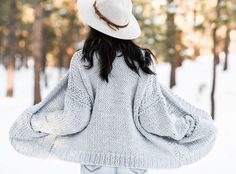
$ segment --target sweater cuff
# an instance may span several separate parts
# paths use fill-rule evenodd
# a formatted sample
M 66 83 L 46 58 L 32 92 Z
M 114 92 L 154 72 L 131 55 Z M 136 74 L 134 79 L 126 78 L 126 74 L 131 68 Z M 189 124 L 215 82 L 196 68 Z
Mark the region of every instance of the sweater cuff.
M 45 117 L 40 117 L 40 115 L 34 114 L 31 116 L 30 122 L 31 128 L 35 131 L 41 133 L 43 132 L 43 128 L 42 124 L 41 119 Z
M 29 109 L 24 111 L 17 119 L 11 127 L 9 131 L 9 138 L 14 138 L 24 140 L 29 140 L 33 138 L 38 138 L 47 136 L 49 134 L 43 133 L 42 133 L 33 129 L 30 122 L 32 116 L 32 112 L 31 110 L 32 108 Z
M 191 136 L 195 129 L 196 129 L 197 123 L 196 119 L 192 118 L 194 117 L 190 115 L 185 115 L 185 120 L 189 126 L 189 128 L 184 137 L 188 137 Z

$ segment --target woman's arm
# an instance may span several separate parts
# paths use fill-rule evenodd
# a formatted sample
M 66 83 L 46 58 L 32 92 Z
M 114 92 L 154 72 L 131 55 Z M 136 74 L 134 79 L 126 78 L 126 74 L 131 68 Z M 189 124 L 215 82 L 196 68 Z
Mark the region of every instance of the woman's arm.
M 180 97 L 178 96 L 168 88 L 158 82 L 156 76 L 152 80 L 147 88 L 152 92 L 147 93 L 143 101 L 143 106 L 141 106 L 139 115 L 141 124 L 145 130 L 156 135 L 161 136 L 168 137 L 175 140 L 179 143 L 187 143 L 211 136 L 215 136 L 216 132 L 216 128 L 210 115 L 206 112 L 196 107 L 185 101 Z
M 62 95 L 55 96 L 55 98 L 49 104 L 44 106 L 41 110 L 33 114 L 31 121 L 32 128 L 37 131 L 44 132 L 49 134 L 60 135 L 64 135 L 73 134 L 79 132 L 85 128 L 89 121 L 92 107 L 91 102 L 82 78 L 81 74 L 79 70 L 79 52 L 72 57 L 70 65 L 69 73 L 68 78 L 68 83 Z
M 48 94 L 42 101 L 24 110 L 17 118 L 9 130 L 9 138 L 22 139 L 26 140 L 30 140 L 33 138 L 37 138 L 44 137 L 48 135 L 48 133 L 38 131 L 33 129 L 31 123 L 31 119 L 34 114 L 39 111 L 42 112 L 46 112 L 50 110 L 58 110 L 62 108 L 65 102 L 61 99 L 63 99 L 65 95 L 65 91 L 67 87 L 67 84 L 69 73 L 68 71 L 60 80 L 57 84 Z
M 34 114 L 31 120 L 31 124 L 33 129 L 36 131 L 42 132 L 54 135 L 67 135 L 77 133 L 84 129 L 88 123 L 89 121 L 90 116 L 91 108 L 85 105 L 79 103 L 75 106 L 77 111 L 74 111 L 74 108 L 69 111 L 61 110 L 57 110 L 49 112 L 42 112 Z

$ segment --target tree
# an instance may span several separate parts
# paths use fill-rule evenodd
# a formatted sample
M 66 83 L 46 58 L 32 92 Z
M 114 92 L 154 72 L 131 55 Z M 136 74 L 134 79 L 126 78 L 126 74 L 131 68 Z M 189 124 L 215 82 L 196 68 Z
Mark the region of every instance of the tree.
M 228 23 L 226 26 L 226 34 L 224 46 L 225 57 L 224 66 L 223 70 L 226 71 L 228 68 L 228 58 L 229 52 L 230 38 L 230 33 L 232 29 L 230 27 Z
M 40 76 L 42 65 L 41 67 L 42 53 L 42 24 L 43 14 L 42 1 L 40 0 L 35 0 L 34 2 L 35 16 L 35 20 L 33 24 L 33 30 L 32 35 L 33 39 L 32 48 L 33 48 L 32 52 L 34 59 L 34 99 L 34 104 L 35 104 L 41 101 L 40 84 Z
M 168 0 L 167 8 L 166 13 L 167 13 L 166 26 L 166 36 L 165 40 L 166 46 L 166 50 L 165 52 L 166 58 L 171 65 L 170 78 L 170 88 L 171 88 L 176 85 L 176 71 L 177 67 L 181 66 L 182 64 L 183 59 L 182 52 L 184 48 L 184 46 L 182 42 L 182 33 L 181 28 L 178 27 L 175 22 L 175 18 L 176 14 L 177 6 L 176 2 L 173 0 Z
M 215 10 L 216 17 L 213 29 L 212 31 L 213 47 L 212 52 L 213 50 L 213 76 L 212 83 L 211 100 L 211 113 L 213 120 L 215 117 L 215 94 L 216 78 L 217 74 L 216 73 L 216 67 L 218 63 L 219 65 L 219 59 L 220 49 L 218 40 L 217 35 L 217 31 L 220 25 L 220 21 L 219 21 L 221 16 L 220 11 L 220 3 L 223 1 L 221 0 L 217 0 L 217 2 Z
M 175 4 L 174 3 L 174 0 L 168 0 L 167 14 L 166 25 L 167 25 L 166 38 L 169 38 L 167 39 L 166 40 L 166 50 L 167 50 L 166 54 L 167 58 L 170 62 L 171 66 L 170 79 L 170 88 L 171 88 L 176 85 L 176 71 L 177 65 L 176 56 L 176 52 L 175 48 L 176 40 L 175 36 L 177 27 L 175 24 L 175 13 L 171 11 L 170 12 L 171 5 Z
M 235 27 L 236 9 L 235 0 L 227 0 L 229 1 L 224 0 L 224 6 L 223 10 L 224 14 L 223 19 L 223 24 L 224 24 L 226 28 L 226 32 L 224 42 L 224 49 L 225 57 L 223 70 L 226 71 L 228 68 L 228 62 L 229 48 L 231 40 L 230 35 L 231 32 Z
M 15 62 L 15 58 L 17 43 L 15 31 L 16 29 L 16 23 L 17 9 L 16 0 L 11 0 L 10 3 L 10 10 L 8 28 L 9 26 L 9 50 L 7 64 L 7 92 L 6 96 L 8 97 L 12 97 L 13 95 L 13 88 L 14 78 Z
M 10 12 L 9 13 L 10 7 L 10 1 L 8 0 L 0 0 L 0 5 L 1 3 L 0 10 L 0 62 L 3 62 L 3 58 L 6 53 L 6 44 L 4 44 L 4 42 L 6 39 L 6 32 L 8 28 L 8 24 Z

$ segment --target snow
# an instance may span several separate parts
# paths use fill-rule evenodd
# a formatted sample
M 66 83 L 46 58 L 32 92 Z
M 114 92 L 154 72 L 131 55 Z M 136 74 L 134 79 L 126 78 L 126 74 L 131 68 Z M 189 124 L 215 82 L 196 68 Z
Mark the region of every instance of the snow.
M 69 173 L 72 174 L 80 174 L 80 165 L 81 164 L 49 159 L 40 159 L 22 155 L 16 152 L 10 144 L 8 140 L 8 130 L 20 113 L 26 108 L 32 104 L 33 100 L 33 70 L 31 65 L 29 69 L 23 68 L 15 73 L 14 89 L 14 98 L 8 98 L 4 97 L 6 92 L 6 71 L 1 64 L 0 67 L 0 112 L 1 116 L 0 127 L 0 155 L 0 174 L 42 174 L 40 173 L 48 174 L 54 173 L 61 174 Z M 193 164 L 176 169 L 149 170 L 149 174 L 188 174 L 200 174 L 198 173 L 207 174 L 209 173 L 220 174 L 224 173 L 229 174 L 236 174 L 236 169 L 234 159 L 236 155 L 236 139 L 234 133 L 236 130 L 236 109 L 235 105 L 236 99 L 236 55 L 231 54 L 229 58 L 229 71 L 223 71 L 223 57 L 221 63 L 217 67 L 216 92 L 216 118 L 215 122 L 219 130 L 216 144 L 212 151 L 203 159 Z M 178 94 L 186 100 L 210 113 L 210 92 L 212 80 L 212 56 L 209 55 L 201 57 L 194 62 L 189 60 L 184 60 L 182 67 L 177 69 L 177 85 L 172 89 Z M 58 80 L 61 77 L 58 72 L 59 70 L 55 68 L 47 68 L 48 79 L 49 87 L 42 90 L 42 96 L 44 97 Z M 170 67 L 168 63 L 161 63 L 157 65 L 158 75 L 160 82 L 168 86 L 169 82 L 169 77 Z M 42 81 L 41 86 L 44 87 L 43 79 Z

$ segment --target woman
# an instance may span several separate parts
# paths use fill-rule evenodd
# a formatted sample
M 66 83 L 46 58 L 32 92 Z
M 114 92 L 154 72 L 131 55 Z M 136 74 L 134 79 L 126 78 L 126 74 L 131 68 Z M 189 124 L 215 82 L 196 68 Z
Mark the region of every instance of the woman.
M 149 169 L 174 168 L 193 163 L 209 153 L 215 142 L 217 130 L 209 114 L 185 101 L 159 82 L 155 69 L 155 65 L 152 52 L 148 49 L 141 48 L 131 41 L 140 36 L 140 28 L 135 18 L 132 14 L 132 2 L 128 0 L 78 0 L 79 13 L 84 22 L 90 26 L 90 31 L 87 37 L 82 50 L 78 50 L 73 56 L 67 73 L 48 95 L 45 99 L 38 104 L 27 109 L 20 115 L 11 128 L 10 132 L 10 141 L 13 147 L 19 152 L 26 155 L 36 157 L 51 158 L 80 163 L 82 174 L 94 173 L 99 174 L 110 174 L 114 173 L 127 174 L 147 174 Z

